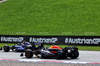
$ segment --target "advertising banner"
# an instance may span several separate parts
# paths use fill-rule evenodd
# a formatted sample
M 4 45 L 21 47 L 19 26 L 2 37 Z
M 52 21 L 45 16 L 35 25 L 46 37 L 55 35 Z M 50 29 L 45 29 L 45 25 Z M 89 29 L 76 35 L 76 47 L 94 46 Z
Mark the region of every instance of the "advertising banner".
M 41 36 L 27 35 L 0 35 L 0 43 L 19 43 L 23 41 L 24 40 L 31 43 L 38 43 L 51 44 L 65 45 L 94 45 L 92 46 L 96 45 L 94 46 L 100 46 L 100 36 Z

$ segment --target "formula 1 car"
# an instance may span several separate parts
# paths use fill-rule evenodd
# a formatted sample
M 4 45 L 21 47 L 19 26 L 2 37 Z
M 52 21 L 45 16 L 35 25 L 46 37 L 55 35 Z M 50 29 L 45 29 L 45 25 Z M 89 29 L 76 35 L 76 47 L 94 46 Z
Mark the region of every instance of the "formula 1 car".
M 19 43 L 16 45 L 11 46 L 7 45 L 6 45 L 2 48 L 1 46 L 0 50 L 4 50 L 4 52 L 9 52 L 10 50 L 10 49 L 15 52 L 24 52 L 25 50 L 25 48 L 26 50 L 28 46 L 32 46 L 29 42 L 25 42 L 22 46 L 21 43 Z M 33 46 L 33 48 L 34 48 L 34 47 Z
M 78 57 L 79 56 L 79 52 L 77 47 L 68 47 L 62 48 L 58 46 L 54 46 L 56 45 L 52 46 L 48 48 L 42 48 L 41 50 L 32 51 L 31 49 L 27 49 L 25 52 L 25 57 L 28 58 L 32 58 L 34 54 L 36 55 L 36 57 L 47 59 L 67 59 L 67 57 L 69 57 L 73 59 Z M 39 53 L 38 57 L 37 54 L 35 54 L 37 51 L 39 52 L 38 55 Z

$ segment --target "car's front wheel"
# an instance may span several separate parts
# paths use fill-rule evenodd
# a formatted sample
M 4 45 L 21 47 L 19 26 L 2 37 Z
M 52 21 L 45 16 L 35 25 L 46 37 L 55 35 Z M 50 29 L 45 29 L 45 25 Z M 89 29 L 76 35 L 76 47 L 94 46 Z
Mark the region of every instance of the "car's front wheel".
M 26 59 L 27 58 L 32 58 L 33 57 L 33 53 L 31 49 L 27 49 L 25 52 Z

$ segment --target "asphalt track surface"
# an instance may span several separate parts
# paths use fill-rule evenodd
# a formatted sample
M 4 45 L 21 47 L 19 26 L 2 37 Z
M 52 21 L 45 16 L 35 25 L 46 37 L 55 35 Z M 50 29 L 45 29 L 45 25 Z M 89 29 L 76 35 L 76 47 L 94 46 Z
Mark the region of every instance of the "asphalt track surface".
M 80 54 L 78 58 L 76 59 L 66 59 L 60 60 L 60 61 L 67 61 L 78 62 L 95 62 L 100 63 L 100 51 L 79 51 Z M 0 51 L 0 58 L 7 59 L 17 59 L 30 60 L 49 60 L 56 61 L 56 60 L 57 59 L 43 59 L 37 58 L 34 56 L 33 58 L 29 59 L 28 59 L 24 57 L 20 57 L 20 54 L 22 53 L 16 52 L 11 52 L 13 51 L 7 52 Z M 59 61 L 59 60 L 58 59 L 57 61 Z

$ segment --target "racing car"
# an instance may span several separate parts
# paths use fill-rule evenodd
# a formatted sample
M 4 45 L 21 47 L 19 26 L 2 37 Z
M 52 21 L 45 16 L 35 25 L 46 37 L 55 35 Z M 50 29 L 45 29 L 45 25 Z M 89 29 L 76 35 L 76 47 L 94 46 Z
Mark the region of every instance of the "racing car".
M 15 52 L 24 52 L 30 46 L 32 47 L 32 49 L 34 49 L 33 45 L 31 45 L 29 42 L 18 43 L 17 45 L 13 45 L 13 46 L 5 45 L 3 48 L 1 47 L 0 50 L 4 50 L 4 52 L 9 52 L 10 51 L 10 49 Z M 30 48 L 31 49 L 31 48 Z
M 67 59 L 69 57 L 73 59 L 77 58 L 78 56 L 79 58 L 79 52 L 77 47 L 68 47 L 62 48 L 58 46 L 54 45 L 50 46 L 52 47 L 46 48 L 42 48 L 39 50 L 33 51 L 31 49 L 27 49 L 25 52 L 25 57 L 28 58 L 32 58 L 34 54 L 37 55 L 35 56 L 39 58 L 50 59 Z M 35 54 L 37 51 L 40 53 L 36 54 Z M 22 53 L 21 56 L 23 56 Z

